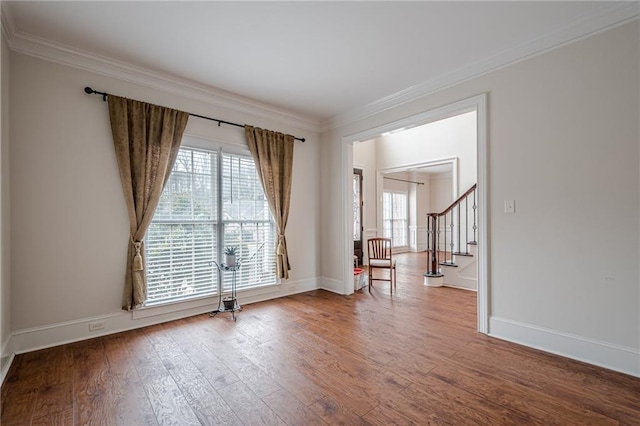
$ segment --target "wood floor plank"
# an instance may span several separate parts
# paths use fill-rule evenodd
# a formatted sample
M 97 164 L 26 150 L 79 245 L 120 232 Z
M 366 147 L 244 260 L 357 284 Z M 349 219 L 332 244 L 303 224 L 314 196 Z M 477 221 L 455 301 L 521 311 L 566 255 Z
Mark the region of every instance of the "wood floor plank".
M 156 350 L 161 356 L 167 369 L 199 421 L 203 424 L 228 425 L 238 425 L 242 424 L 239 418 L 216 390 L 212 383 L 198 366 L 204 360 L 201 358 L 202 352 L 189 354 L 191 345 L 182 346 L 172 338 L 174 329 L 170 326 L 164 325 L 162 327 L 167 333 L 157 333 L 150 339 Z M 222 382 L 216 377 L 213 382 L 220 387 Z M 220 364 L 216 357 L 213 364 Z
M 112 413 L 114 423 L 124 425 L 129 424 L 156 425 L 157 421 L 132 357 L 128 347 L 133 339 L 131 333 L 121 333 L 104 338 L 105 354 L 113 380 L 113 384 L 109 390 L 113 401 Z
M 356 414 L 347 407 L 347 404 L 342 403 L 331 397 L 327 396 L 308 407 L 329 425 L 343 425 L 366 426 L 370 424 L 360 416 Z
M 87 341 L 72 344 L 74 364 L 73 376 L 74 408 L 74 420 L 80 424 L 113 424 L 113 416 L 112 411 L 113 403 L 110 390 L 113 384 L 104 350 L 103 339 L 92 339 Z
M 431 371 L 429 375 L 449 384 L 464 389 L 477 396 L 494 402 L 511 410 L 517 411 L 545 425 L 565 425 L 567 421 L 562 419 L 563 415 L 570 415 L 576 424 L 587 425 L 597 425 L 618 424 L 614 420 L 582 408 L 570 402 L 558 400 L 545 393 L 530 390 L 519 384 L 507 382 L 501 380 L 489 373 L 451 364 L 441 364 Z M 528 396 L 522 399 L 523 394 Z
M 237 351 L 227 347 L 223 347 L 216 350 L 216 355 L 230 370 L 234 372 L 241 381 L 256 393 L 260 398 L 283 389 L 280 385 L 246 357 Z
M 376 283 L 370 294 L 367 289 L 345 296 L 318 290 L 245 306 L 235 322 L 229 314 L 202 315 L 16 356 L 0 391 L 1 425 L 71 424 L 76 425 L 243 425 L 263 424 L 314 425 L 448 425 L 486 424 L 603 425 L 640 425 L 640 379 L 485 336 L 476 332 L 476 293 L 456 289 L 426 287 L 421 283 L 428 259 L 424 253 L 398 254 L 398 285 L 392 296 L 387 283 Z
M 284 389 L 279 390 L 261 398 L 285 424 L 292 425 L 303 425 L 308 426 L 321 425 L 323 426 L 327 424 L 323 419 L 303 404 L 294 396 Z
M 166 376 L 144 383 L 144 386 L 159 425 L 178 425 L 183 426 L 200 425 L 199 420 L 177 385 L 171 376 Z
M 73 415 L 73 409 L 71 408 L 64 409 L 66 410 L 48 414 L 42 417 L 36 418 L 32 421 L 31 426 L 74 426 Z
M 427 383 L 420 385 L 413 384 L 399 393 L 390 393 L 376 409 L 364 416 L 365 419 L 378 424 L 380 419 L 378 411 L 386 412 L 383 419 L 395 416 L 400 413 L 411 422 L 418 424 L 432 423 L 441 424 L 517 425 L 536 424 L 519 413 L 510 410 L 468 393 L 449 384 L 431 378 Z
M 285 424 L 283 420 L 278 417 L 276 413 L 242 382 L 237 382 L 219 390 L 222 397 L 244 424 L 251 425 L 281 425 Z
M 31 390 L 7 391 L 3 397 L 2 411 L 1 416 L 0 425 L 23 425 L 32 419 L 37 397 L 37 390 Z
M 553 366 L 547 364 L 543 361 L 551 355 L 545 354 L 536 354 L 529 349 L 522 349 L 513 351 L 509 349 L 498 349 L 503 343 L 478 344 L 478 342 L 471 342 L 467 350 L 456 353 L 450 360 L 461 365 L 469 365 L 492 372 L 498 377 L 506 381 L 522 384 L 536 391 L 545 393 L 564 401 L 572 401 L 584 410 L 602 415 L 626 424 L 640 424 L 637 409 L 618 402 L 624 401 L 637 406 L 639 392 L 621 387 L 616 387 L 614 383 L 609 384 L 602 380 L 598 381 L 598 386 L 588 385 L 584 373 L 579 372 L 583 364 L 562 358 L 559 365 Z M 610 372 L 613 377 L 627 377 L 618 373 Z M 601 393 L 602 388 L 610 389 L 610 393 Z

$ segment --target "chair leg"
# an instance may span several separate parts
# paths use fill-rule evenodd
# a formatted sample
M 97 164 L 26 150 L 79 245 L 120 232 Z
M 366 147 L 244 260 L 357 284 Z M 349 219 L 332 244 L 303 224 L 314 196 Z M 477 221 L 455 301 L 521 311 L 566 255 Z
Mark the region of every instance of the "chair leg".
M 393 270 L 393 274 L 394 280 L 393 279 L 394 287 L 398 288 L 397 287 L 396 284 L 397 282 L 396 269 L 394 266 Z
M 371 293 L 372 279 L 372 269 L 373 268 L 369 267 L 369 274 L 368 279 L 369 283 L 368 288 L 370 293 Z

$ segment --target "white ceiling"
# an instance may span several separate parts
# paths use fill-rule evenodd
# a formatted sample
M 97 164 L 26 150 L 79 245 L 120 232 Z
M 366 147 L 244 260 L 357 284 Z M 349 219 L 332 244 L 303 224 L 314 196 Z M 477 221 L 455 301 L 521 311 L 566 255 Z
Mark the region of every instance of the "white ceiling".
M 605 27 L 630 19 L 629 3 L 601 2 L 169 2 L 54 2 L 3 2 L 3 20 L 10 43 L 21 38 L 73 51 L 130 64 L 174 78 L 218 89 L 323 123 L 412 90 L 429 91 L 470 77 Z

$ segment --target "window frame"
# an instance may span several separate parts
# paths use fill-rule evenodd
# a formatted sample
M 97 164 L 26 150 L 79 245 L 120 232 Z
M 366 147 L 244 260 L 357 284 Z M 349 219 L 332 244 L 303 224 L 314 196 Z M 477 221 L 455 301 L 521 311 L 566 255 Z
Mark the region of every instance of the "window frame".
M 212 178 L 212 192 L 216 194 L 212 203 L 215 207 L 212 219 L 204 222 L 213 224 L 216 241 L 216 251 L 211 258 L 219 264 L 223 263 L 224 255 L 225 226 L 230 223 L 270 223 L 273 234 L 273 247 L 264 247 L 264 250 L 275 250 L 275 238 L 276 234 L 275 221 L 269 211 L 269 221 L 257 220 L 223 220 L 223 197 L 222 192 L 223 186 L 223 155 L 247 157 L 253 161 L 249 149 L 233 144 L 185 135 L 179 149 L 186 149 L 195 151 L 216 152 L 216 174 Z M 218 273 L 214 265 L 212 265 L 215 276 L 214 292 L 204 294 L 200 293 L 192 296 L 187 295 L 179 299 L 170 300 L 145 302 L 139 311 L 149 310 L 165 312 L 170 312 L 217 303 L 219 295 L 218 289 L 222 288 L 222 295 L 226 294 L 230 288 L 231 275 L 222 273 L 222 283 L 218 282 Z M 241 288 L 237 289 L 238 293 L 245 293 L 249 296 L 279 292 L 281 281 L 277 276 L 274 258 L 273 267 L 273 281 L 262 285 Z M 136 315 L 134 310 L 134 317 L 143 318 L 149 316 L 143 313 Z M 160 220 L 160 222 L 170 223 L 179 221 Z M 194 222 L 191 220 L 185 220 L 184 223 Z
M 382 211 L 382 231 L 384 236 L 387 229 L 385 226 L 385 221 L 390 221 L 391 225 L 389 228 L 390 236 L 385 236 L 386 238 L 390 238 L 392 243 L 392 248 L 397 249 L 405 249 L 409 247 L 409 195 L 407 191 L 389 190 L 383 190 Z M 405 200 L 405 210 L 406 214 L 405 218 L 399 219 L 393 216 L 394 207 L 393 200 L 395 194 L 404 196 Z M 404 235 L 405 245 L 394 245 L 394 221 L 398 221 L 402 219 L 405 223 L 404 230 Z M 392 202 L 391 211 L 391 219 L 385 219 L 385 204 L 386 194 L 390 194 Z

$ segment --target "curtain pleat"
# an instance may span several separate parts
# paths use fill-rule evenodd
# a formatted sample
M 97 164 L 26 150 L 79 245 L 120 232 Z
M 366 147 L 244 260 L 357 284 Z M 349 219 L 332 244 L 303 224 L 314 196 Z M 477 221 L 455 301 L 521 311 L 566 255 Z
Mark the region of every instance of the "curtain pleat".
M 278 278 L 288 279 L 290 267 L 286 245 L 285 230 L 289 213 L 291 190 L 294 141 L 294 136 L 257 128 L 250 126 L 244 126 L 248 145 L 256 166 L 257 173 L 261 181 L 272 215 L 275 220 L 278 234 L 276 252 L 276 263 Z
M 143 239 L 151 222 L 164 187 L 168 179 L 178 153 L 184 131 L 189 117 L 188 113 L 125 98 L 109 95 L 108 101 L 113 140 L 123 189 L 129 217 L 130 229 L 122 309 L 131 310 L 142 305 L 146 299 L 147 287 L 144 266 L 144 248 Z

